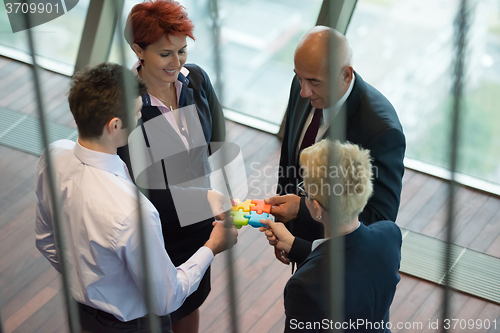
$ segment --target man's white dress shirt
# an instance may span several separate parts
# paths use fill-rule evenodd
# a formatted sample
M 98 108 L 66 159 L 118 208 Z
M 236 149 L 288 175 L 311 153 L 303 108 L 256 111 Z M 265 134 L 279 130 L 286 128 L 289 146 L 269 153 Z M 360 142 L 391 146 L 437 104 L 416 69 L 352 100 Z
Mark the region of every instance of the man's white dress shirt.
M 128 321 L 147 315 L 143 295 L 143 273 L 140 249 L 139 228 L 135 185 L 130 181 L 123 162 L 118 156 L 86 149 L 79 144 L 68 140 L 61 140 L 51 144 L 49 148 L 53 160 L 56 190 L 61 204 L 61 214 L 69 268 L 72 295 L 79 302 L 115 315 L 119 320 Z M 187 297 L 196 290 L 203 275 L 215 256 L 209 248 L 203 246 L 185 263 L 175 268 L 165 250 L 159 214 L 150 201 L 141 194 L 141 206 L 145 225 L 155 312 L 161 316 L 172 312 L 179 308 Z M 38 201 L 36 212 L 36 247 L 60 273 L 57 245 L 54 241 L 52 219 L 53 219 L 46 168 L 45 152 L 38 162 L 35 178 L 35 188 Z

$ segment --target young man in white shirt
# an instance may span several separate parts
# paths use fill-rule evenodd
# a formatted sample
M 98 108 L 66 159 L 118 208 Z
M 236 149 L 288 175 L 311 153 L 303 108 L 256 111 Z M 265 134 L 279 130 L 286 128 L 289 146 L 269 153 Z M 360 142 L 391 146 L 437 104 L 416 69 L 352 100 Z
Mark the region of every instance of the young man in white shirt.
M 122 75 L 130 76 L 138 88 L 134 108 L 139 119 L 142 105 L 141 96 L 146 90 L 145 83 L 120 65 L 103 63 L 75 74 L 72 79 L 69 97 L 70 109 L 78 126 L 79 137 L 76 143 L 68 140 L 61 140 L 53 143 L 48 147 L 53 160 L 56 192 L 61 202 L 62 227 L 65 238 L 72 295 L 78 302 L 83 332 L 146 332 L 144 317 L 147 313 L 143 287 L 144 279 L 140 251 L 138 207 L 135 187 L 123 162 L 116 154 L 118 148 L 128 143 L 127 117 L 123 103 Z M 227 249 L 224 224 L 216 221 L 211 236 L 204 246 L 183 264 L 175 268 L 165 250 L 158 212 L 145 196 L 141 195 L 141 205 L 147 240 L 155 313 L 161 317 L 162 332 L 171 332 L 169 313 L 177 309 L 190 294 L 196 290 L 201 278 L 215 255 Z M 60 273 L 60 268 L 52 225 L 53 215 L 47 176 L 45 151 L 38 164 L 35 177 L 35 188 L 38 201 L 36 213 L 36 245 L 39 250 Z M 230 231 L 230 245 L 236 244 L 237 234 L 234 225 Z

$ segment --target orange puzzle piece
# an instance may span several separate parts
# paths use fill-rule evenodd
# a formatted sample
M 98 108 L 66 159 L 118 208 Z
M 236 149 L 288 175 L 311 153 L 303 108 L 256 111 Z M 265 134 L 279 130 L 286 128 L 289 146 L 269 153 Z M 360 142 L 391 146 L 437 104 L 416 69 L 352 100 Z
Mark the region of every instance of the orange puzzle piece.
M 271 206 L 270 204 L 266 204 L 264 200 L 260 200 L 254 199 L 251 203 L 255 205 L 251 207 L 251 211 L 256 211 L 258 215 L 259 214 L 262 214 L 263 212 L 269 214 L 271 213 Z

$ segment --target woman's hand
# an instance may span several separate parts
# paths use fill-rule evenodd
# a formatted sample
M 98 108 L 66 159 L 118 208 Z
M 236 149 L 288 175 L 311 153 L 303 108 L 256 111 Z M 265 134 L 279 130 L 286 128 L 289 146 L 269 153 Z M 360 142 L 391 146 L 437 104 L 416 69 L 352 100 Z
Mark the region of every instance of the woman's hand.
M 258 230 L 265 233 L 270 245 L 274 246 L 277 250 L 283 251 L 289 253 L 295 238 L 288 230 L 283 223 L 277 223 L 269 219 L 263 219 L 260 223 L 267 225 L 267 228 L 262 227 Z

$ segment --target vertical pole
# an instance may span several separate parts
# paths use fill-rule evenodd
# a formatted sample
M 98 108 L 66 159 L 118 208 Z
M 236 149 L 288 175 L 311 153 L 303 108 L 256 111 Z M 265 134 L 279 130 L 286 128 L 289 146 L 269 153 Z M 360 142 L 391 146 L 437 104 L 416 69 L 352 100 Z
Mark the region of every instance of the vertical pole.
M 74 70 L 76 72 L 88 65 L 96 65 L 107 60 L 110 52 L 117 20 L 117 15 L 121 15 L 123 10 L 123 1 L 118 1 L 121 7 L 119 11 L 115 11 L 115 6 L 113 2 L 102 0 L 91 0 L 86 15 L 85 21 Z
M 4 333 L 3 325 L 2 320 L 0 315 L 0 333 Z
M 230 316 L 231 328 L 231 333 L 239 333 L 238 324 L 238 315 L 236 297 L 236 292 L 234 268 L 234 261 L 233 248 L 229 248 L 226 251 L 226 264 L 228 268 L 228 284 Z M 226 243 L 228 244 L 228 248 L 231 244 L 230 231 L 232 224 L 226 222 Z M 223 166 L 222 171 L 224 179 L 231 200 L 232 202 L 233 198 L 226 173 Z M 222 160 L 226 161 L 225 153 L 226 154 L 225 148 L 222 148 Z M 227 220 L 230 217 L 226 217 Z
M 214 64 L 216 75 L 216 81 L 215 88 L 221 105 L 224 105 L 225 102 L 224 97 L 224 90 L 222 76 L 221 48 L 221 40 L 220 25 L 218 5 L 218 0 L 210 0 L 210 15 L 212 19 L 213 42 L 214 44 Z
M 69 324 L 71 333 L 79 333 L 81 330 L 78 311 L 76 303 L 71 294 L 70 283 L 70 274 L 68 270 L 66 252 L 66 247 L 64 241 L 62 220 L 60 212 L 60 206 L 59 199 L 56 193 L 52 158 L 48 148 L 49 144 L 48 132 L 42 95 L 40 87 L 39 67 L 37 66 L 35 47 L 31 27 L 31 20 L 29 14 L 25 12 L 24 16 L 28 38 L 29 49 L 32 59 L 32 66 L 34 87 L 38 107 L 37 109 L 41 127 L 42 139 L 45 149 L 50 198 L 52 207 L 55 244 L 57 245 L 57 253 L 62 275 L 63 291 Z M 29 3 L 25 0 L 23 0 L 23 3 Z
M 344 315 L 344 237 L 334 237 L 338 233 L 339 209 L 340 199 L 333 190 L 339 182 L 338 178 L 330 179 L 330 218 L 329 225 L 332 236 L 331 245 L 329 252 L 326 274 L 326 289 L 328 292 L 328 304 L 329 318 L 334 323 L 343 321 Z M 325 25 L 335 29 L 345 35 L 358 0 L 342 0 L 336 1 L 328 0 L 324 0 L 317 21 L 317 25 Z M 333 141 L 338 140 L 343 143 L 345 139 L 346 110 L 344 105 L 338 113 L 329 128 L 329 138 Z M 337 59 L 336 55 L 338 46 L 334 37 L 330 41 L 330 96 L 336 96 L 339 87 L 335 85 L 340 69 L 337 63 Z M 330 119 L 333 119 L 333 110 L 329 107 Z M 329 165 L 333 165 L 333 161 L 330 157 Z M 342 333 L 342 328 L 334 330 Z M 332 158 L 334 152 L 330 152 Z
M 336 195 L 334 190 L 339 182 L 338 178 L 329 178 L 330 184 L 330 191 L 329 195 L 330 201 L 330 219 L 329 224 L 332 237 L 328 256 L 329 260 L 326 280 L 328 284 L 326 290 L 329 290 L 329 319 L 335 323 L 343 321 L 344 313 L 344 289 L 345 285 L 344 280 L 344 236 L 337 236 L 339 227 L 340 197 Z M 329 138 L 333 141 L 338 140 L 341 142 L 345 141 L 345 107 L 342 107 L 334 119 L 333 109 L 330 107 L 328 111 L 330 112 L 330 119 L 333 119 L 329 129 Z M 341 88 L 336 85 L 338 74 L 340 70 L 336 56 L 338 45 L 333 35 L 330 40 L 330 96 L 337 96 L 337 91 Z M 333 165 L 333 151 L 330 152 L 329 166 Z M 334 331 L 344 332 L 341 328 Z M 330 15 L 334 12 L 330 10 Z
M 212 25 L 214 49 L 214 64 L 216 75 L 216 83 L 215 88 L 221 105 L 224 105 L 224 94 L 222 74 L 221 49 L 220 23 L 219 19 L 218 0 L 210 0 L 210 13 L 212 20 Z M 231 331 L 233 333 L 238 333 L 238 315 L 236 297 L 236 291 L 233 257 L 233 249 L 229 248 L 226 252 L 226 262 L 228 269 L 228 285 Z M 223 166 L 222 171 L 225 183 L 231 200 L 233 199 L 227 176 Z M 227 228 L 226 235 L 226 240 L 229 245 L 230 241 L 230 232 Z M 226 154 L 226 149 L 222 148 L 221 152 L 223 155 L 221 160 L 226 161 L 225 152 Z
M 143 282 L 144 296 L 145 301 L 148 314 L 149 331 L 155 333 L 160 331 L 160 324 L 158 316 L 154 313 L 153 292 L 151 283 L 149 255 L 146 243 L 145 227 L 142 213 L 143 209 L 141 205 L 141 195 L 138 187 L 135 185 L 135 191 L 138 207 L 137 214 L 138 212 L 140 245 L 144 276 Z M 135 104 L 133 97 L 137 95 L 135 86 L 129 76 L 125 75 L 123 77 L 124 101 L 128 119 L 128 135 L 133 129 L 131 124 L 135 124 L 135 115 L 132 108 Z M 113 2 L 117 20 L 117 26 L 120 30 L 124 30 L 121 11 L 123 7 L 123 0 L 117 0 Z M 119 49 L 122 65 L 126 66 L 125 43 L 123 38 L 119 38 Z M 144 152 L 137 152 L 133 155 L 137 156 Z M 134 149 L 133 145 L 128 148 L 130 149 Z
M 451 263 L 451 255 L 453 231 L 453 217 L 455 209 L 455 190 L 458 184 L 455 179 L 455 175 L 458 159 L 459 133 L 461 106 L 461 100 L 463 92 L 464 61 L 466 49 L 466 36 L 468 28 L 468 21 L 470 13 L 467 0 L 461 0 L 455 23 L 455 32 L 454 36 L 455 56 L 453 78 L 453 106 L 451 118 L 452 124 L 450 142 L 451 151 L 450 154 L 450 166 L 451 176 L 448 189 L 448 215 L 446 227 L 446 238 L 444 284 L 442 319 L 450 319 L 450 303 L 451 291 L 450 284 L 452 271 L 450 273 Z M 448 330 L 443 324 L 442 332 L 448 332 Z
M 317 25 L 324 25 L 335 29 L 341 33 L 345 35 L 351 19 L 355 8 L 357 4 L 357 0 L 324 0 L 321 7 L 316 24 Z

